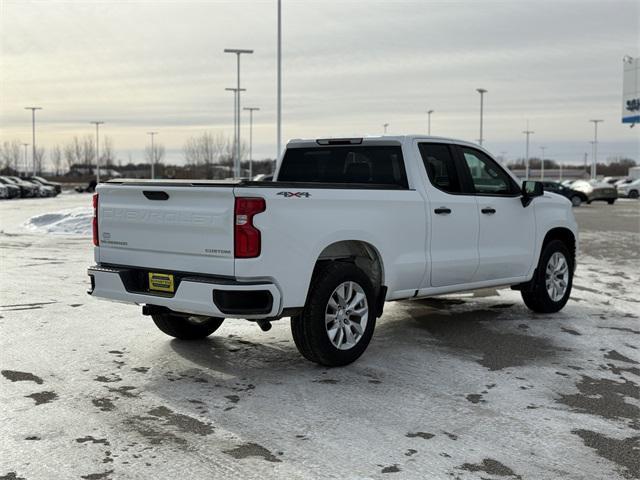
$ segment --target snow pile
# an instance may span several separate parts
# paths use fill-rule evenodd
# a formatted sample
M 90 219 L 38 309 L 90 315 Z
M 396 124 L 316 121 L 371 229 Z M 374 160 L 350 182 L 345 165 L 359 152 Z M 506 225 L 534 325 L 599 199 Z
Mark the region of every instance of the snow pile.
M 93 209 L 90 207 L 78 207 L 72 209 L 62 210 L 57 212 L 47 213 L 29 218 L 24 224 L 27 229 L 55 234 L 68 234 L 85 235 L 87 236 L 92 234 L 92 225 Z

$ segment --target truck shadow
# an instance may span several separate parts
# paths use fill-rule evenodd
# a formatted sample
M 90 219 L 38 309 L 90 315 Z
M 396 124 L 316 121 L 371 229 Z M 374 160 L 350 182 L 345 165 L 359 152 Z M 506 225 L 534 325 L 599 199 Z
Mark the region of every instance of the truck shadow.
M 355 366 L 375 366 L 380 363 L 380 354 L 388 362 L 393 362 L 394 357 L 400 358 L 409 353 L 419 362 L 421 356 L 426 358 L 432 355 L 428 350 L 438 349 L 439 355 L 467 360 L 471 357 L 482 366 L 491 371 L 528 364 L 557 356 L 561 352 L 570 351 L 559 340 L 532 335 L 527 324 L 532 317 L 524 308 L 518 307 L 507 303 L 469 302 L 448 298 L 435 298 L 424 300 L 398 303 L 388 307 L 384 316 L 378 321 L 372 342 L 367 352 L 354 365 L 339 369 L 347 371 Z M 207 370 L 236 375 L 253 375 L 258 371 L 270 377 L 275 371 L 289 375 L 315 373 L 328 369 L 307 361 L 300 356 L 287 329 L 278 328 L 275 337 L 271 336 L 260 343 L 260 336 L 251 335 L 251 340 L 232 335 L 228 337 L 213 337 L 197 342 L 170 341 L 170 348 L 181 357 Z M 552 320 L 545 316 L 537 316 L 533 321 L 537 323 Z
M 455 357 L 467 357 L 471 355 L 477 363 L 491 371 L 520 366 L 555 357 L 561 352 L 571 351 L 555 339 L 533 335 L 528 324 L 531 320 L 531 314 L 520 307 L 507 303 L 502 303 L 490 305 L 486 302 L 452 303 L 452 299 L 436 298 L 405 303 L 401 311 L 394 315 L 399 317 L 403 320 L 381 322 L 377 334 L 385 340 L 407 335 L 407 328 L 411 331 L 411 338 L 429 339 L 429 344 L 437 348 L 445 347 L 444 355 Z M 533 322 L 540 323 L 551 319 L 546 316 L 536 316 Z

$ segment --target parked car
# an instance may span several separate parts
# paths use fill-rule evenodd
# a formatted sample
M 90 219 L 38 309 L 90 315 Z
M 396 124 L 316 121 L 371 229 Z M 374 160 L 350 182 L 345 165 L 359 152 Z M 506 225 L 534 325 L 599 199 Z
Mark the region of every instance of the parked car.
M 25 179 L 32 182 L 37 183 L 41 185 L 54 188 L 55 195 L 60 194 L 62 190 L 62 186 L 60 183 L 56 182 L 49 181 L 41 177 L 37 176 L 26 177 Z
M 20 188 L 20 196 L 23 198 L 27 198 L 34 197 L 38 196 L 38 188 L 37 186 L 13 176 L 4 176 L 3 178 L 7 180 Z
M 558 182 L 545 181 L 543 182 L 544 190 L 559 194 L 569 199 L 574 207 L 580 206 L 582 202 L 588 201 L 587 195 L 581 191 L 575 190 L 562 184 Z
M 93 178 L 87 185 L 86 187 L 77 186 L 75 189 L 76 192 L 81 193 L 91 193 L 95 192 L 96 184 L 97 186 L 97 181 Z
M 482 148 L 468 142 L 421 136 L 387 136 L 367 138 L 294 140 L 288 144 L 272 182 L 234 181 L 113 180 L 98 185 L 94 198 L 93 242 L 96 265 L 89 268 L 90 294 L 96 297 L 140 305 L 163 333 L 185 340 L 203 339 L 218 329 L 226 317 L 254 320 L 265 332 L 277 318 L 291 317 L 292 336 L 303 357 L 323 365 L 345 365 L 357 359 L 367 347 L 386 301 L 416 298 L 505 285 L 521 291 L 524 302 L 532 311 L 550 313 L 562 310 L 571 292 L 578 233 L 570 202 L 543 191 L 541 182 L 519 182 Z
M 22 178 L 22 180 L 36 186 L 38 192 L 37 197 L 53 197 L 57 195 L 57 193 L 54 186 L 45 185 L 36 180 L 28 178 Z
M 8 179 L 6 177 L 0 176 L 0 184 L 7 188 L 8 192 L 8 198 L 15 198 L 21 196 L 21 190 L 19 186 L 12 182 Z
M 639 198 L 640 194 L 640 178 L 627 183 L 620 185 L 618 185 L 617 190 L 619 197 L 626 197 L 630 198 L 635 199 Z
M 27 180 L 14 176 L 8 177 L 13 180 L 17 183 L 21 185 L 26 185 L 31 187 L 34 193 L 30 196 L 37 197 L 46 197 L 55 195 L 54 189 L 50 187 L 45 187 L 35 182 Z
M 615 185 L 620 179 L 620 177 L 616 177 L 609 176 L 602 178 L 602 183 L 606 183 L 611 185 Z
M 600 182 L 596 180 L 577 180 L 571 184 L 571 188 L 583 193 L 587 196 L 586 204 L 590 204 L 594 201 L 605 201 L 610 205 L 614 204 L 618 196 L 616 187 L 609 184 Z
M 621 180 L 616 181 L 614 185 L 617 187 L 619 186 L 628 184 L 634 181 L 634 179 L 630 178 L 626 177 L 628 178 L 619 179 Z

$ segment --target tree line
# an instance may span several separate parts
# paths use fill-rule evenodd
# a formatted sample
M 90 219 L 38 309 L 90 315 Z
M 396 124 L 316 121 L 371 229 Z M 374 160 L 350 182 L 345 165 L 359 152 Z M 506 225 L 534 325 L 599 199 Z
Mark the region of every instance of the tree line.
M 228 177 L 232 171 L 235 154 L 235 143 L 233 139 L 223 134 L 206 131 L 201 134 L 189 137 L 182 146 L 183 165 L 162 165 L 167 151 L 163 144 L 156 141 L 152 150 L 150 143 L 144 149 L 144 160 L 148 166 L 154 161 L 158 175 L 178 171 L 182 174 L 188 174 L 196 178 L 206 178 L 211 179 Z M 68 143 L 54 145 L 46 151 L 44 147 L 37 147 L 35 170 L 39 174 L 46 170 L 57 176 L 63 175 L 78 167 L 89 169 L 96 166 L 96 150 L 95 137 L 90 134 L 83 136 L 74 136 Z M 23 144 L 17 139 L 0 144 L 0 173 L 33 172 L 32 152 L 30 146 L 25 153 Z M 100 141 L 100 168 L 116 169 L 134 165 L 130 155 L 127 163 L 117 157 L 113 139 L 105 135 Z M 273 160 L 254 161 L 254 174 L 271 172 L 273 168 Z M 240 149 L 241 165 L 244 174 L 248 174 L 249 167 L 248 158 L 249 151 L 247 143 L 243 142 Z M 45 169 L 45 159 L 49 166 Z
M 52 173 L 58 176 L 64 171 L 69 171 L 74 166 L 85 166 L 89 167 L 96 164 L 96 149 L 95 138 L 91 134 L 82 137 L 74 136 L 72 140 L 63 145 L 57 144 L 52 146 L 47 153 L 44 147 L 36 147 L 35 171 L 39 174 L 46 170 L 45 161 L 47 154 Z M 0 145 L 0 169 L 4 171 L 23 172 L 32 172 L 34 168 L 31 148 L 27 148 L 26 154 L 22 143 L 18 140 L 6 141 Z M 114 165 L 116 159 L 113 141 L 111 137 L 105 136 L 100 146 L 100 164 L 108 168 Z

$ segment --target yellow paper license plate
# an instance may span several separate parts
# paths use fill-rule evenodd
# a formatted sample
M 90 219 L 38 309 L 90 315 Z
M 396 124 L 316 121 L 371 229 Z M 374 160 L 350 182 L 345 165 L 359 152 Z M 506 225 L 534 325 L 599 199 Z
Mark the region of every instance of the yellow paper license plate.
M 174 293 L 174 276 L 171 274 L 158 273 L 148 272 L 149 282 L 149 290 L 167 292 Z

